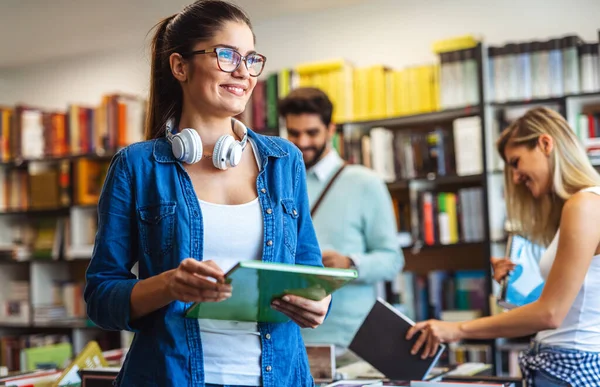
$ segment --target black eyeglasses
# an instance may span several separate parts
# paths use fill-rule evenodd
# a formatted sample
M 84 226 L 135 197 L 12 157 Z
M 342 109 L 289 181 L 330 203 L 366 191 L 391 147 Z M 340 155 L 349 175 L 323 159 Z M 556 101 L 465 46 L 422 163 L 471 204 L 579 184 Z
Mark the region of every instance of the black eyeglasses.
M 217 48 L 193 51 L 182 55 L 182 56 L 187 57 L 200 54 L 216 53 L 218 67 L 222 71 L 228 73 L 233 73 L 238 69 L 242 61 L 244 61 L 250 76 L 257 77 L 262 73 L 266 61 L 266 57 L 257 53 L 252 53 L 244 57 L 239 52 L 234 49 L 225 47 L 217 47 Z

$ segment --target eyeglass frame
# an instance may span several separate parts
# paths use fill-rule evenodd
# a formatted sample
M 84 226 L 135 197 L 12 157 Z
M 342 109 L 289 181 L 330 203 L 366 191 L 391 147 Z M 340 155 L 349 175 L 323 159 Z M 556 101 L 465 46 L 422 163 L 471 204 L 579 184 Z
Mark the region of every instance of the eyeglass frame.
M 216 47 L 210 49 L 198 50 L 193 51 L 182 54 L 181 53 L 182 57 L 188 57 L 196 55 L 205 54 L 216 53 L 217 64 L 219 68 L 222 72 L 229 73 L 233 73 L 238 70 L 243 61 L 248 71 L 247 57 L 250 55 L 256 55 L 263 59 L 263 66 L 260 71 L 257 75 L 253 75 L 249 73 L 249 75 L 253 77 L 257 77 L 261 75 L 265 67 L 267 57 L 263 55 L 256 52 L 252 52 L 251 54 L 244 56 L 235 49 L 230 47 Z M 237 66 L 231 71 L 227 71 L 222 68 L 219 62 L 218 50 L 222 50 L 220 49 L 233 51 L 233 52 L 238 54 L 241 58 Z

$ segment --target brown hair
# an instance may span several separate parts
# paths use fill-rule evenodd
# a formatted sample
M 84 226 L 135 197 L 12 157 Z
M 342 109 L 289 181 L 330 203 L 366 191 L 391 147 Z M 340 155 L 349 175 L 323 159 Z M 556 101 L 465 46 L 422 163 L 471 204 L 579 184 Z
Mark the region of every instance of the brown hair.
M 235 5 L 222 0 L 198 0 L 186 7 L 180 12 L 164 19 L 155 26 L 155 32 L 151 45 L 152 54 L 151 60 L 150 84 L 148 109 L 146 117 L 146 139 L 157 138 L 165 134 L 165 124 L 170 117 L 174 117 L 176 121 L 180 118 L 183 102 L 183 96 L 181 86 L 171 71 L 169 59 L 171 55 L 176 52 L 183 54 L 192 50 L 194 44 L 211 39 L 226 22 L 232 21 L 246 24 L 252 31 L 252 26 L 248 16 L 242 9 Z
M 565 202 L 573 195 L 582 189 L 594 186 L 600 186 L 600 176 L 593 167 L 582 144 L 569 124 L 557 111 L 544 107 L 537 107 L 531 109 L 505 129 L 497 141 L 497 150 L 506 163 L 505 152 L 508 147 L 517 146 L 523 146 L 533 150 L 538 144 L 540 135 L 546 134 L 553 138 L 554 146 L 549 158 L 552 187 L 552 192 L 544 197 L 535 199 L 524 184 L 514 184 L 511 167 L 505 166 L 504 173 L 506 194 L 507 214 L 511 228 L 539 244 L 548 246 L 559 227 L 561 213 Z
M 284 99 L 279 102 L 279 114 L 284 117 L 289 114 L 302 114 L 309 113 L 318 114 L 322 122 L 327 126 L 331 123 L 333 111 L 333 107 L 332 103 L 325 92 L 317 88 L 309 87 L 302 87 L 291 91 Z

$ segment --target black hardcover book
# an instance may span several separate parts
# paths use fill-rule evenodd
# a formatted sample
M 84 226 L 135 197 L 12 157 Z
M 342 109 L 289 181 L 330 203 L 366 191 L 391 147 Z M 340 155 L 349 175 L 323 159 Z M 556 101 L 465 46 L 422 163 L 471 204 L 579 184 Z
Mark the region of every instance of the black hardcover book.
M 388 378 L 394 380 L 424 380 L 434 366 L 445 349 L 445 345 L 441 344 L 436 354 L 432 357 L 421 359 L 421 351 L 413 356 L 410 351 L 420 334 L 415 335 L 410 341 L 405 338 L 408 331 L 415 323 L 398 311 L 382 299 L 378 299 L 355 335 L 350 345 L 349 349 Z

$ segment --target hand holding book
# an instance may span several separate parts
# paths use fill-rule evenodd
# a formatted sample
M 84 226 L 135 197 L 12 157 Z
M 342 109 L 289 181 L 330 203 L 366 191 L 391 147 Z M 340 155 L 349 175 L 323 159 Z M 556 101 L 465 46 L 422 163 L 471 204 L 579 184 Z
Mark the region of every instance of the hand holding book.
M 323 323 L 331 300 L 331 295 L 327 296 L 319 301 L 315 301 L 295 295 L 285 295 L 283 298 L 274 300 L 272 304 L 272 308 L 288 316 L 302 328 L 316 328 Z
M 429 357 L 435 356 L 440 343 L 454 342 L 461 339 L 461 331 L 459 323 L 434 320 L 429 320 L 427 321 L 419 322 L 409 329 L 405 339 L 410 340 L 419 332 L 421 332 L 420 336 L 415 343 L 411 351 L 413 355 L 417 354 L 422 347 L 423 349 L 421 356 L 422 359 Z
M 225 282 L 225 274 L 215 262 L 210 260 L 202 262 L 189 258 L 182 261 L 177 269 L 172 270 L 169 275 L 167 288 L 169 295 L 173 300 L 177 300 L 185 302 L 221 302 L 232 296 L 232 289 L 231 285 Z

